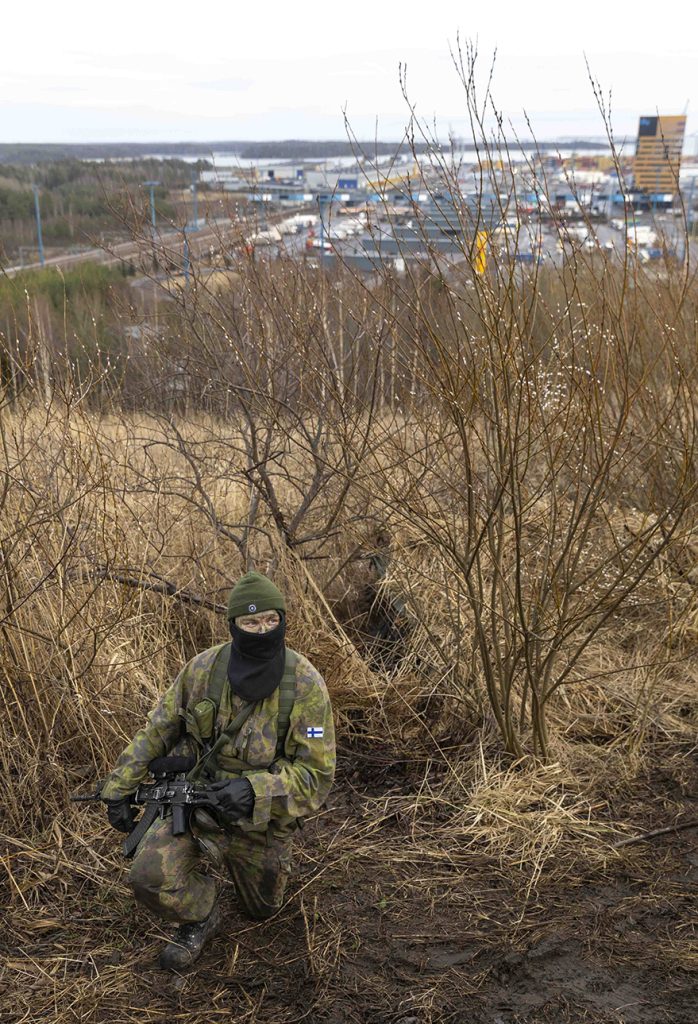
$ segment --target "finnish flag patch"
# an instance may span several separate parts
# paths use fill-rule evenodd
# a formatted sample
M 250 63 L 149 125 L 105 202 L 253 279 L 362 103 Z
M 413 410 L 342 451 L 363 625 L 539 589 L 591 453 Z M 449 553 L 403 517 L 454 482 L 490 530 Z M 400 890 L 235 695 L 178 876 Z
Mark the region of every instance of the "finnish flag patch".
M 306 730 L 306 736 L 308 739 L 323 738 L 324 732 L 323 727 L 308 727 Z

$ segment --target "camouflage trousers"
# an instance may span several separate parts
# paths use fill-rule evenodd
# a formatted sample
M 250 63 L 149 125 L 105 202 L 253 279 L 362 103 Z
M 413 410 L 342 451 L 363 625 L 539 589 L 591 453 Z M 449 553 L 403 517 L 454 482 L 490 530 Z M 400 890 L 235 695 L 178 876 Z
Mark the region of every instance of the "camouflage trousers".
M 130 869 L 129 882 L 138 900 L 163 919 L 177 924 L 202 921 L 210 914 L 217 897 L 217 884 L 204 870 L 206 859 L 193 835 L 172 836 L 170 819 L 157 819 L 149 829 L 140 844 Z M 238 833 L 232 836 L 217 834 L 215 840 L 236 890 L 243 912 L 255 919 L 269 918 L 280 909 L 291 866 L 290 841 L 267 837 L 266 833 Z

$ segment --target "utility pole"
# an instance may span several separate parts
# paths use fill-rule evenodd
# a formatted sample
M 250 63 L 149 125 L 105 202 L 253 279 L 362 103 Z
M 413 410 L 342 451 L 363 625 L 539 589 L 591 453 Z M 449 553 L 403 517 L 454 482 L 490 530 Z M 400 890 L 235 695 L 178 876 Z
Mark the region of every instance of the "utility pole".
M 686 225 L 685 233 L 683 236 L 683 248 L 681 261 L 682 265 L 690 259 L 690 248 L 692 236 L 693 206 L 696 178 L 692 176 L 685 207 Z
M 159 181 L 145 181 L 142 186 L 148 188 L 150 193 L 151 227 L 151 241 L 153 265 L 153 270 L 157 269 L 158 263 L 156 255 L 156 215 L 154 195 L 155 188 L 161 184 Z
M 321 265 L 324 265 L 325 258 L 324 220 L 323 209 L 323 204 L 327 201 L 327 197 L 319 194 L 317 197 L 319 211 L 320 227 L 320 259 Z
M 689 236 L 690 237 L 692 231 L 693 211 L 693 205 L 696 177 L 692 176 L 688 197 L 687 220 L 687 224 Z
M 154 189 L 161 184 L 159 181 L 145 181 L 142 186 L 149 188 L 150 196 L 151 223 L 154 235 L 156 224 L 156 216 L 154 196 Z
M 193 229 L 189 225 L 185 225 L 184 230 L 183 257 L 183 271 L 185 282 L 185 287 L 189 286 L 191 263 L 191 251 L 188 236 L 189 232 Z
M 42 267 L 45 265 L 45 260 L 43 244 L 40 207 L 39 200 L 39 193 L 37 185 L 32 185 L 32 189 L 34 194 L 34 200 L 37 230 L 39 261 Z
M 609 221 L 613 218 L 613 214 L 616 186 L 615 182 L 618 181 L 618 188 L 621 189 L 620 180 L 616 177 L 614 181 L 614 175 L 618 172 L 612 171 L 609 175 L 610 180 L 608 200 L 607 211 L 607 217 Z
M 194 169 L 192 172 L 192 181 L 191 188 L 193 199 L 193 210 L 192 217 L 194 230 L 198 230 L 198 199 L 197 190 L 198 172 Z
M 191 250 L 188 237 L 189 233 L 194 232 L 198 230 L 198 209 L 197 178 L 198 172 L 194 169 L 191 174 L 191 189 L 193 201 L 192 216 L 192 220 L 191 224 L 185 224 L 183 231 L 184 235 L 183 252 L 183 270 L 185 282 L 185 287 L 189 287 L 189 282 L 191 263 Z

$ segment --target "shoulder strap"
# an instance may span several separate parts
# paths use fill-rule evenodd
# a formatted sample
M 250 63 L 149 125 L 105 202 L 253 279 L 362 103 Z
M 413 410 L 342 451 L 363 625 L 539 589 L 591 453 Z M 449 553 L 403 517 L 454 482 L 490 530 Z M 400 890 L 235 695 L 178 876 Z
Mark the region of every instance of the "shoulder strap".
M 237 734 L 249 717 L 255 706 L 254 702 L 246 703 L 235 718 L 221 734 L 207 753 L 200 757 L 193 769 L 188 773 L 187 778 L 192 781 L 196 780 L 207 770 L 212 773 L 216 768 L 218 752 L 222 746 Z
M 279 688 L 279 710 L 277 724 L 277 742 L 275 758 L 283 756 L 286 736 L 289 728 L 291 713 L 295 702 L 297 653 L 286 647 L 284 671 Z M 198 778 L 207 767 L 211 768 L 215 765 L 218 750 L 229 738 L 237 733 L 251 713 L 255 704 L 251 703 L 246 705 L 218 739 L 209 752 L 201 758 L 195 767 L 189 774 L 190 779 Z M 215 705 L 218 710 L 227 678 L 227 669 L 229 645 L 225 644 L 217 656 L 212 669 L 211 680 L 207 696 Z
M 246 704 L 210 748 L 199 759 L 194 767 L 187 776 L 190 780 L 196 780 L 205 772 L 214 773 L 217 762 L 217 755 L 220 748 L 240 730 L 252 712 L 255 705 L 251 702 Z M 224 689 L 227 684 L 227 671 L 230 649 L 230 642 L 222 645 L 212 666 L 208 691 L 206 696 L 215 706 L 214 724 L 220 705 Z
M 210 682 L 208 691 L 206 695 L 215 705 L 217 714 L 220 705 L 224 688 L 227 682 L 227 670 L 231 644 L 229 642 L 222 645 L 221 649 L 217 656 L 212 669 Z
M 298 656 L 296 652 L 286 647 L 284 671 L 279 688 L 279 713 L 277 734 L 279 739 L 284 739 L 289 727 L 290 716 L 295 700 L 295 679 Z M 223 645 L 217 656 L 212 669 L 210 684 L 206 695 L 215 705 L 217 713 L 220 705 L 224 689 L 227 683 L 227 668 L 230 649 L 230 643 Z
M 278 716 L 276 758 L 283 756 L 286 736 L 289 729 L 290 717 L 295 701 L 296 677 L 296 668 L 298 661 L 298 656 L 296 652 L 286 647 L 286 655 L 284 671 L 279 689 L 279 711 Z

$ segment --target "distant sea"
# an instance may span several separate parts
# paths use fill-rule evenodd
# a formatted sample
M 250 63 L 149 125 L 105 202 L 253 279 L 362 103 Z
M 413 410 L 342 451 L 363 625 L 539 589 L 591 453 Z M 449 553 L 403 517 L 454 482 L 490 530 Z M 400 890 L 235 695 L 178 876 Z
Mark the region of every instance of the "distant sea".
M 286 164 L 330 164 L 336 167 L 349 167 L 357 165 L 354 156 L 322 156 L 297 158 L 245 158 L 229 153 L 202 152 L 197 154 L 172 152 L 160 153 L 155 151 L 132 157 L 107 158 L 112 162 L 128 162 L 145 159 L 162 160 L 178 160 L 188 163 L 194 163 L 205 160 L 213 163 L 216 168 L 238 168 L 242 170 L 261 165 L 268 166 Z M 575 156 L 611 156 L 611 148 L 599 148 L 591 150 L 587 148 L 578 150 L 561 148 L 557 150 L 548 149 L 544 151 L 547 156 L 560 156 L 565 159 Z M 370 164 L 383 164 L 393 162 L 400 165 L 410 164 L 414 161 L 411 154 L 400 156 L 397 160 L 391 155 L 371 157 Z M 467 163 L 474 162 L 476 158 L 474 149 L 454 152 L 455 159 Z M 524 154 L 518 153 L 513 146 L 509 155 L 512 161 L 530 159 L 532 155 L 530 149 Z M 91 162 L 104 162 L 104 158 L 93 158 Z M 417 159 L 425 159 L 426 154 L 420 154 Z

